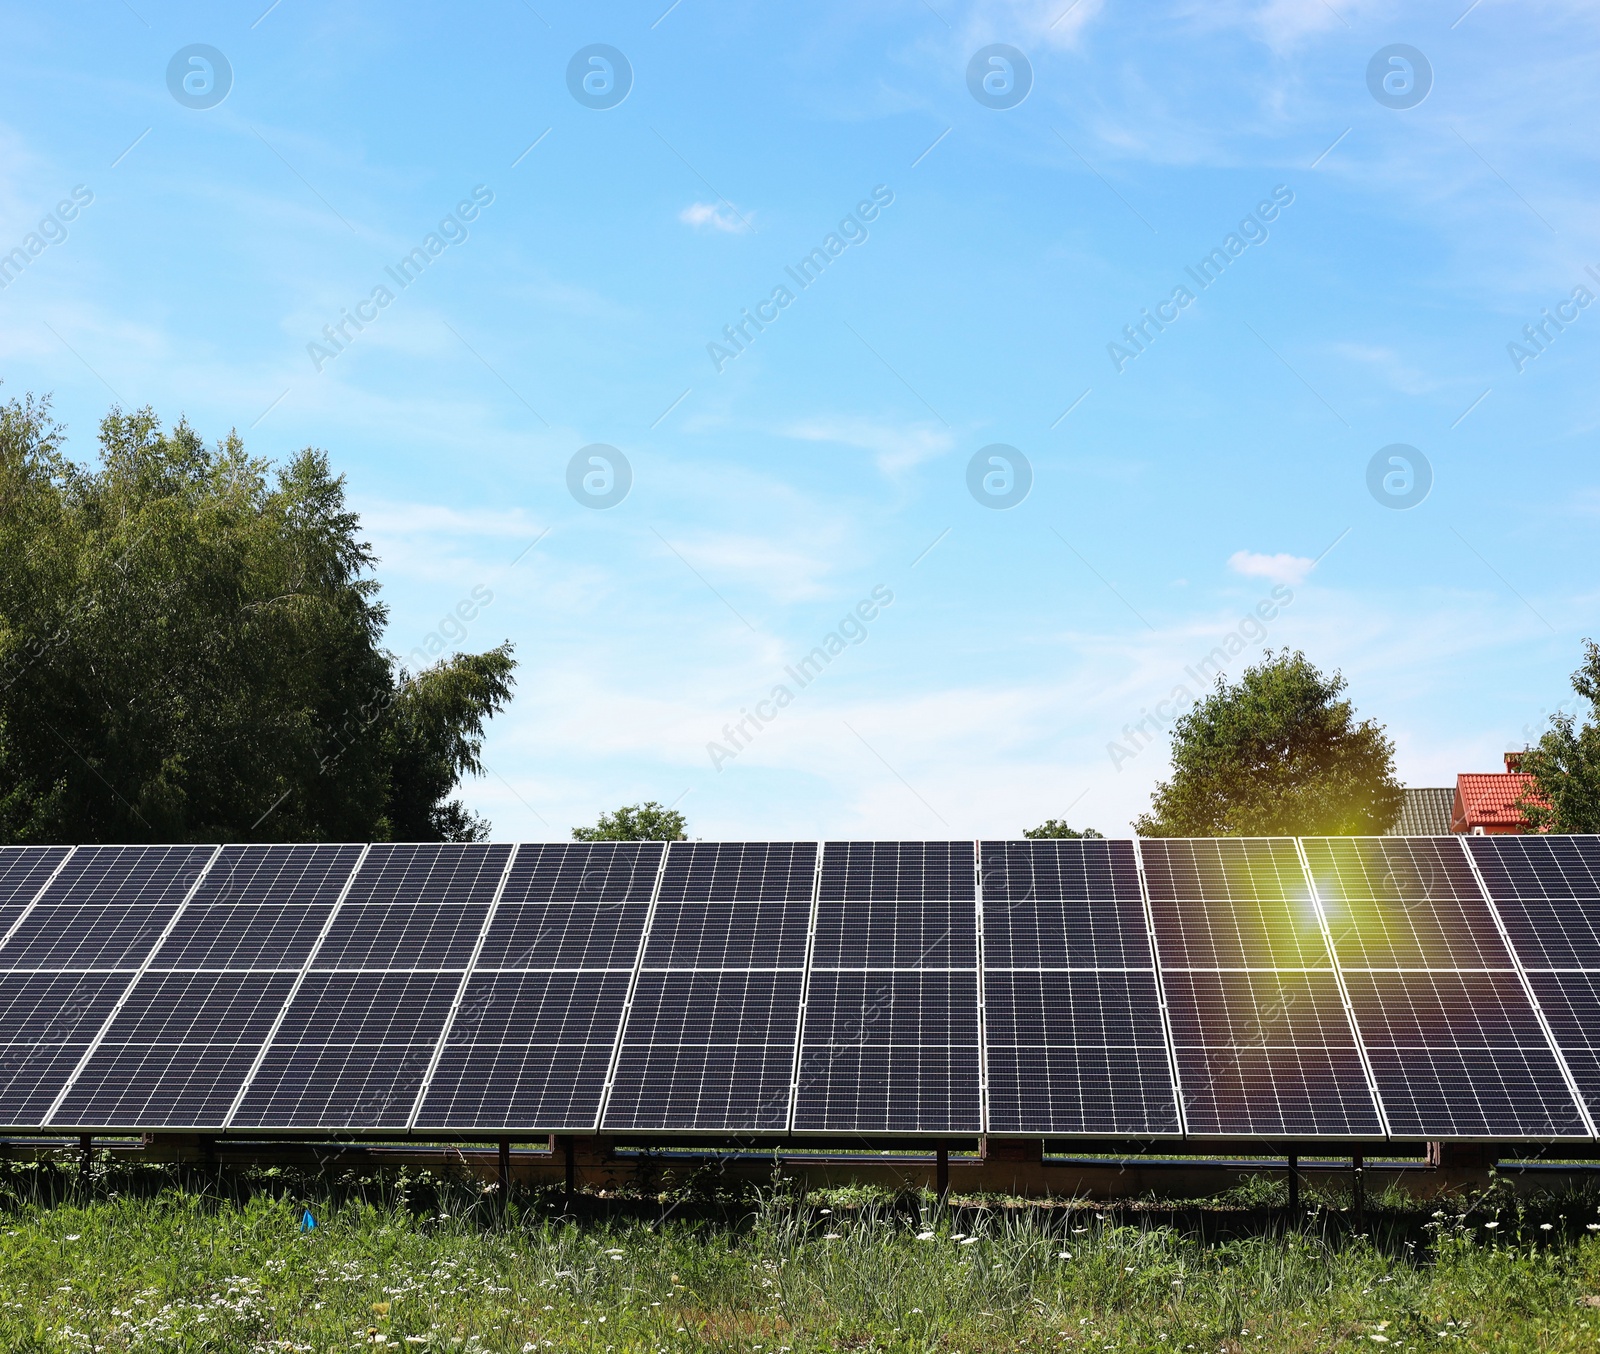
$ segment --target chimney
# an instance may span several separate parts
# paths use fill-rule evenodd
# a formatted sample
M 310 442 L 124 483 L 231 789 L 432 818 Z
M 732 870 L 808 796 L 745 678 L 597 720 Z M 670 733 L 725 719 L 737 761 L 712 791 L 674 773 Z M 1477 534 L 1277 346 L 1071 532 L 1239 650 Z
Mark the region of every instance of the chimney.
M 1519 773 L 1524 752 L 1520 751 L 1507 751 L 1504 756 L 1505 773 Z

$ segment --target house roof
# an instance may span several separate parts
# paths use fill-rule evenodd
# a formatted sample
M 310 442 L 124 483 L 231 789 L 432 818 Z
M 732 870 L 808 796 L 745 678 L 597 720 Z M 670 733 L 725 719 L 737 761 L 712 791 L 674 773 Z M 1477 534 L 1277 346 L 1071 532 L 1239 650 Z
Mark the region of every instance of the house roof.
M 1405 788 L 1400 815 L 1386 835 L 1405 836 L 1426 836 L 1450 834 L 1455 796 L 1455 788 L 1445 787 Z
M 1520 773 L 1463 773 L 1458 775 L 1452 815 L 1451 830 L 1459 833 L 1481 828 L 1487 832 L 1521 832 L 1530 829 L 1516 802 L 1521 798 L 1537 804 L 1545 801 L 1537 794 L 1532 776 Z

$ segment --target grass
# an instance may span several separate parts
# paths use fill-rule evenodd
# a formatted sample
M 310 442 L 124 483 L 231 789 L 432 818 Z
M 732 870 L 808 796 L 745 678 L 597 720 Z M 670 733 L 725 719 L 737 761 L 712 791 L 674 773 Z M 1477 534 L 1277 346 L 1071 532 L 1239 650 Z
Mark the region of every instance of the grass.
M 1314 1198 L 1301 1229 L 1284 1230 L 1263 1182 L 1202 1208 L 1119 1212 L 1091 1207 L 1012 1208 L 979 1201 L 941 1211 L 932 1200 L 847 1190 L 799 1201 L 779 1184 L 746 1205 L 696 1218 L 636 1202 L 584 1201 L 612 1217 L 569 1218 L 557 1199 L 502 1201 L 469 1182 L 434 1178 L 312 1179 L 271 1172 L 184 1178 L 156 1167 L 99 1167 L 94 1182 L 76 1181 L 69 1162 L 0 1166 L 0 1350 L 313 1351 L 381 1348 L 427 1351 L 751 1351 L 755 1354 L 813 1351 L 1274 1350 L 1386 1349 L 1553 1350 L 1600 1348 L 1600 1281 L 1600 1215 L 1594 1198 L 1571 1196 L 1520 1206 L 1497 1193 L 1435 1213 L 1393 1197 L 1372 1201 L 1368 1236 L 1350 1236 L 1345 1217 Z

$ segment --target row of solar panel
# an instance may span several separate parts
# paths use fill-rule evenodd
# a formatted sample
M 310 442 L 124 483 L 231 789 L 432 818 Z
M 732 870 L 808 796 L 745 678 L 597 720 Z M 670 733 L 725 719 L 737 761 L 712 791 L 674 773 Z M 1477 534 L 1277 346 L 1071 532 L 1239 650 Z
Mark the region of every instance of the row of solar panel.
M 0 851 L 0 1128 L 79 1130 L 421 1131 L 491 1135 L 564 1131 L 877 1133 L 1546 1140 L 1592 1138 L 1600 1108 L 1600 838 L 1537 837 L 849 843 L 750 843 L 6 848 Z

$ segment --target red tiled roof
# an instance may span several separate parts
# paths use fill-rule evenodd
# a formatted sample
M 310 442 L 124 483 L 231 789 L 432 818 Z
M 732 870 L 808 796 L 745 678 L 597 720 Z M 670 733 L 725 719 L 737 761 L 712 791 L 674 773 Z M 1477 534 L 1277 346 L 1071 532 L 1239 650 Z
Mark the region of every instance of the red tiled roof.
M 1521 773 L 1460 773 L 1457 779 L 1452 831 L 1466 834 L 1480 827 L 1487 833 L 1529 832 L 1530 827 L 1517 805 L 1519 798 L 1539 805 L 1545 802 L 1535 791 L 1532 777 Z

